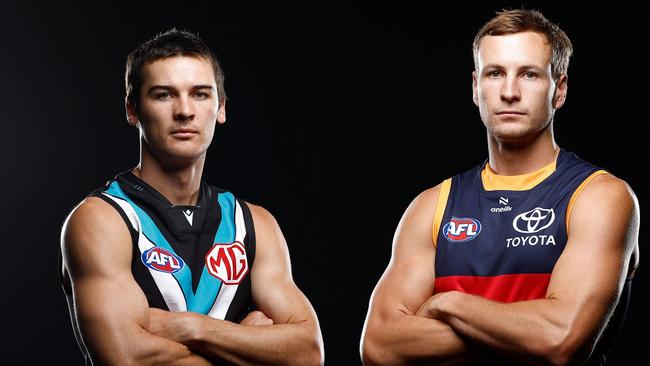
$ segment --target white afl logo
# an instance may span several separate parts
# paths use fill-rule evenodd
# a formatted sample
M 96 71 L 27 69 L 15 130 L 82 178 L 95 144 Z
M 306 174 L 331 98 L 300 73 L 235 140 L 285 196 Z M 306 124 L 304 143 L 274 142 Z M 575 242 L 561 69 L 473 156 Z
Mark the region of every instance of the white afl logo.
M 547 228 L 554 222 L 555 217 L 553 209 L 546 209 L 538 207 L 534 209 L 519 215 L 513 220 L 513 228 L 520 233 L 527 233 L 525 234 L 535 233 Z

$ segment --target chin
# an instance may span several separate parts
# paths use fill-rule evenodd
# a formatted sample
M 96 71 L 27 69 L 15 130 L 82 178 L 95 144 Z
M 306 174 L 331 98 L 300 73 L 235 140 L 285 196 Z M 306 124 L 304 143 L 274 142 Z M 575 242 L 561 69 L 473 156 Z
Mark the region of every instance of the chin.
M 514 123 L 502 124 L 502 123 L 496 126 L 493 125 L 489 132 L 493 136 L 499 141 L 510 142 L 516 142 L 524 140 L 529 136 L 533 134 L 533 131 L 529 128 L 518 123 Z
M 204 154 L 206 150 L 203 146 L 199 146 L 194 144 L 175 144 L 175 146 L 168 146 L 165 150 L 165 155 L 167 159 L 178 161 L 191 161 L 195 160 L 199 158 Z

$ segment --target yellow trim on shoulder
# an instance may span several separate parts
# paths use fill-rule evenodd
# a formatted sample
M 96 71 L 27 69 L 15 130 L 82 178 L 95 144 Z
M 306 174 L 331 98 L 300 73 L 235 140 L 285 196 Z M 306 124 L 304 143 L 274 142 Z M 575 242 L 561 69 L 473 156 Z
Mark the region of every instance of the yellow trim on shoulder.
M 447 203 L 450 191 L 451 185 L 451 178 L 442 181 L 440 190 L 437 201 L 436 208 L 433 219 L 433 244 L 435 249 L 437 246 L 437 239 L 441 222 L 443 218 Z
M 521 191 L 531 189 L 544 180 L 554 172 L 556 168 L 556 161 L 553 162 L 536 171 L 526 174 L 509 176 L 499 175 L 494 172 L 488 162 L 481 173 L 482 181 L 485 191 L 504 190 Z
M 592 174 L 582 182 L 574 192 L 568 204 L 565 216 L 565 224 L 567 236 L 569 232 L 569 220 L 572 208 L 573 205 L 580 194 L 593 179 L 600 175 L 605 174 L 610 174 L 604 170 L 598 170 Z

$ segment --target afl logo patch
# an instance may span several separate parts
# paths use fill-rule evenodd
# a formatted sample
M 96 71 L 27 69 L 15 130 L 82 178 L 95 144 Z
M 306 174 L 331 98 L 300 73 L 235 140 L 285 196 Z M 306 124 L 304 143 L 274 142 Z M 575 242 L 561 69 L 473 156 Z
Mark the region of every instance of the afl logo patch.
M 175 254 L 168 251 L 168 250 L 156 246 L 149 249 L 142 253 L 141 259 L 144 264 L 151 269 L 162 272 L 169 273 L 175 273 L 181 270 L 185 265 L 183 260 Z
M 239 284 L 248 271 L 248 263 L 245 248 L 243 244 L 237 241 L 229 244 L 215 244 L 207 254 L 205 260 L 205 264 L 207 269 L 210 274 L 219 279 L 225 284 Z
M 479 235 L 482 225 L 477 219 L 471 218 L 460 218 L 452 217 L 450 222 L 447 223 L 443 228 L 443 232 L 448 241 L 455 242 L 460 242 L 472 240 Z

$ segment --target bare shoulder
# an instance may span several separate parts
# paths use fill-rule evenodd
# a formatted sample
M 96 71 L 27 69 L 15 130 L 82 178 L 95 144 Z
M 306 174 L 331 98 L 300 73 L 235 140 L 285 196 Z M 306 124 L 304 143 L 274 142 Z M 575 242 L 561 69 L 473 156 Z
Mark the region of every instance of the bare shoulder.
M 623 200 L 630 204 L 636 200 L 636 195 L 628 184 L 623 180 L 609 173 L 605 174 L 602 174 L 598 176 L 588 185 L 583 193 L 587 193 L 593 196 L 604 195 L 602 196 L 618 200 Z
M 255 229 L 256 245 L 256 263 L 266 259 L 278 261 L 282 258 L 286 259 L 287 265 L 289 261 L 287 244 L 283 234 L 275 218 L 268 210 L 263 207 L 246 202 L 247 205 L 250 209 Z
M 78 236 L 95 235 L 93 236 L 101 235 L 105 233 L 114 233 L 127 229 L 119 213 L 110 205 L 101 199 L 96 197 L 88 197 L 74 208 L 65 221 L 62 232 L 62 242 L 65 243 L 76 238 Z
M 246 203 L 250 210 L 255 230 L 256 241 L 259 247 L 261 242 L 262 246 L 271 244 L 280 245 L 280 247 L 287 246 L 280 228 L 275 218 L 268 210 L 263 207 L 246 202 Z
M 425 213 L 430 214 L 434 211 L 437 205 L 439 195 L 442 187 L 442 183 L 437 185 L 422 192 L 415 197 L 412 202 L 409 208 L 417 211 Z
M 425 236 L 428 243 L 432 237 L 431 231 L 435 212 L 442 184 L 443 183 L 419 193 L 411 202 L 405 211 L 401 220 L 398 226 L 396 234 L 403 234 L 416 230 L 419 237 Z
M 632 189 L 625 181 L 610 174 L 601 174 L 592 180 L 579 195 L 569 218 L 569 238 L 575 235 L 581 237 L 595 235 L 587 240 L 592 243 L 596 242 L 609 243 L 609 247 L 622 249 L 625 257 L 630 258 L 628 275 L 632 275 L 639 262 L 639 248 L 638 237 L 640 221 L 640 212 L 638 200 Z
M 268 210 L 261 206 L 252 204 L 248 202 L 245 203 L 249 208 L 256 228 L 256 232 L 258 226 L 262 228 L 268 229 L 270 227 L 277 226 L 277 222 L 273 216 Z
M 90 267 L 100 261 L 99 257 L 110 253 L 112 259 L 119 260 L 123 253 L 130 253 L 131 241 L 130 234 L 125 222 L 117 211 L 110 205 L 98 197 L 88 197 L 75 207 L 64 222 L 61 235 L 61 245 L 65 269 Z M 97 257 L 97 262 L 93 259 Z
M 606 216 L 613 216 L 628 222 L 636 213 L 638 216 L 638 201 L 635 194 L 629 185 L 623 180 L 608 173 L 595 177 L 585 188 L 576 199 L 574 212 L 585 214 L 591 216 L 595 210 L 603 210 L 599 213 Z

